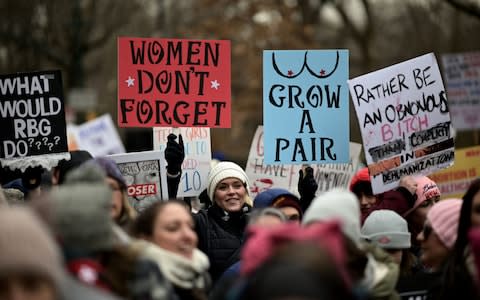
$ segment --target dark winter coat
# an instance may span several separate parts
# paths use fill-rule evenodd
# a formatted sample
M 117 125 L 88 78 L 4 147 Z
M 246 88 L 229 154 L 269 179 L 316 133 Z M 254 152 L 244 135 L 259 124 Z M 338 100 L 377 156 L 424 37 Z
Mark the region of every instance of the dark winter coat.
M 210 274 L 214 283 L 219 278 L 228 267 L 240 260 L 240 250 L 244 240 L 244 232 L 247 222 L 247 214 L 251 207 L 246 204 L 240 212 L 231 213 L 227 213 L 217 205 L 214 205 L 207 210 L 202 210 L 192 216 L 195 221 L 195 226 L 199 241 L 198 248 L 208 256 L 210 261 Z

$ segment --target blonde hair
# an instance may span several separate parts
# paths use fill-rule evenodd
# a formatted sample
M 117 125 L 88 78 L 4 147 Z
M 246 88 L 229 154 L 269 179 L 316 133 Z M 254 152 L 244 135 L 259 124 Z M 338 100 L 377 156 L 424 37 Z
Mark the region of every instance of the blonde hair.
M 251 207 L 253 207 L 253 199 L 249 196 L 248 192 L 245 196 L 245 203 L 249 205 Z M 249 187 L 244 187 L 247 188 Z

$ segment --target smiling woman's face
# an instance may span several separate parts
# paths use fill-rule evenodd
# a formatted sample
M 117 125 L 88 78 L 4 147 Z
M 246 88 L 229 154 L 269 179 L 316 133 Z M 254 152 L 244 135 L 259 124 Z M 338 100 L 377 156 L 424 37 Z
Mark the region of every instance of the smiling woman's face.
M 192 257 L 194 249 L 197 247 L 198 239 L 196 232 L 194 230 L 194 222 L 190 214 L 185 207 L 176 203 L 170 203 L 160 210 L 155 219 L 151 241 L 164 249 L 183 256 L 190 259 Z
M 247 191 L 242 181 L 236 178 L 232 177 L 223 180 L 218 183 L 215 189 L 214 198 L 215 203 L 220 207 L 226 211 L 231 212 L 240 211 L 245 203 L 245 198 Z

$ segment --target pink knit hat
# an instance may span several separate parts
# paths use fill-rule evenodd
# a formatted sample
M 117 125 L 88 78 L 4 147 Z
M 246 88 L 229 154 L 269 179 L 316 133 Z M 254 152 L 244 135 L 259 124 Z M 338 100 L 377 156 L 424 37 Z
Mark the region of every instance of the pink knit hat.
M 440 201 L 431 208 L 427 214 L 427 219 L 431 225 L 432 228 L 435 232 L 439 238 L 448 249 L 451 249 L 454 245 L 456 241 L 457 237 L 457 232 L 460 215 L 460 212 L 462 204 L 462 199 L 451 198 Z
M 428 199 L 436 196 L 440 196 L 440 191 L 437 185 L 434 181 L 429 178 L 425 176 L 415 177 L 417 183 L 416 196 L 417 198 L 415 202 L 413 207 L 403 214 L 403 217 L 406 217 Z

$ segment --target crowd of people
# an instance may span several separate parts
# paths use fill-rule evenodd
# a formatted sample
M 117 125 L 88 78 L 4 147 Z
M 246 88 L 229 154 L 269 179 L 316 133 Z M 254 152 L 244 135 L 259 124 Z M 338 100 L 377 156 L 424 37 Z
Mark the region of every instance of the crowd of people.
M 204 205 L 197 213 L 192 210 L 189 199 L 178 198 L 176 194 L 182 172 L 181 166 L 185 156 L 181 137 L 170 136 L 165 152 L 167 181 L 170 200 L 155 202 L 141 211 L 136 211 L 128 200 L 127 183 L 114 161 L 106 157 L 93 157 L 84 150 L 70 151 L 71 159 L 61 161 L 51 170 L 29 169 L 20 174 L 2 172 L 0 198 L 0 299 L 31 299 L 50 300 L 73 299 L 285 299 L 480 299 L 480 179 L 473 180 L 461 199 L 441 199 L 441 193 L 435 182 L 425 176 L 407 176 L 402 178 L 397 188 L 377 195 L 373 194 L 368 167 L 358 170 L 347 188 L 334 188 L 328 191 L 318 191 L 312 168 L 302 169 L 298 184 L 299 196 L 282 188 L 274 188 L 261 192 L 252 200 L 247 173 L 237 164 L 229 161 L 218 162 L 212 167 L 206 180 L 207 188 L 199 197 Z

